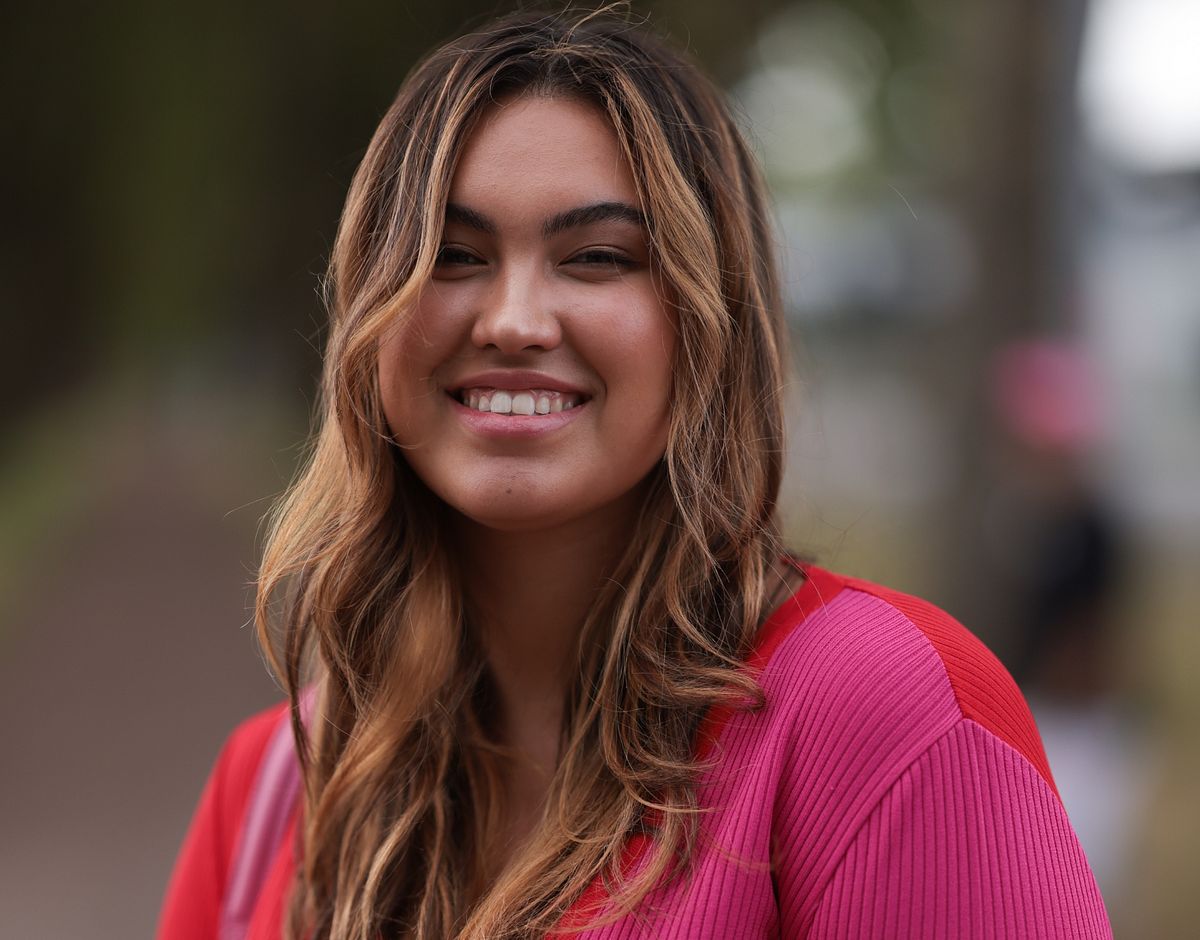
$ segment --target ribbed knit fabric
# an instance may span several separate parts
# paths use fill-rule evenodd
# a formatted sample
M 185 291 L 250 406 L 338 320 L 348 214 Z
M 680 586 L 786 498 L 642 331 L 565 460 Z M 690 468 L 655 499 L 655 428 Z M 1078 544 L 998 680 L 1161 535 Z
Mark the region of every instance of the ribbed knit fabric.
M 714 710 L 699 733 L 698 750 L 719 760 L 699 784 L 699 799 L 708 809 L 691 878 L 650 895 L 633 916 L 575 935 L 590 940 L 665 938 L 696 940 L 903 938 L 1103 938 L 1112 936 L 1099 891 L 1057 795 L 1033 719 L 1014 682 L 993 655 L 957 621 L 927 601 L 806 563 L 807 581 L 763 626 L 747 665 L 765 690 L 767 706 L 755 713 Z M 290 843 L 283 844 L 248 933 L 251 940 L 279 940 L 278 920 L 292 865 Z M 175 931 L 191 894 L 178 873 L 158 937 L 197 939 L 207 934 Z M 575 903 L 562 924 L 579 924 L 606 900 L 599 880 Z M 646 861 L 643 838 L 628 845 L 629 871 Z M 181 856 L 180 867 L 218 872 L 220 864 L 201 866 Z M 214 891 L 197 883 L 194 896 L 210 904 Z M 216 824 L 199 813 L 192 830 Z
M 960 721 L 906 770 L 864 823 L 823 892 L 809 938 L 824 940 L 854 940 L 866 937 L 1107 937 L 1107 923 L 1090 875 L 1079 854 L 1059 800 L 1026 760 L 973 720 Z M 968 765 L 978 771 L 963 774 Z

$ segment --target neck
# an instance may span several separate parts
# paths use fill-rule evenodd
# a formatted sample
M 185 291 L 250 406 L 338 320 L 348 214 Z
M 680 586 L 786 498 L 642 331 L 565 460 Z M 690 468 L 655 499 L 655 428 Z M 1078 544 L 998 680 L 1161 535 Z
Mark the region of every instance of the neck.
M 589 610 L 627 543 L 634 524 L 634 509 L 607 507 L 602 511 L 560 526 L 536 531 L 503 531 L 483 526 L 462 516 L 455 517 L 455 539 L 466 589 L 501 702 L 500 725 L 507 743 L 527 752 L 538 764 L 554 764 L 566 688 L 574 670 L 581 628 Z

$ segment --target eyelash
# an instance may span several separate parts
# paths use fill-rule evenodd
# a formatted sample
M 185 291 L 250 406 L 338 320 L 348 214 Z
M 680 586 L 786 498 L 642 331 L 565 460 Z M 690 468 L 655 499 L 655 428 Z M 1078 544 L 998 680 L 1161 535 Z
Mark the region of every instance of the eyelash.
M 605 266 L 630 267 L 636 264 L 633 260 L 617 252 L 600 249 L 589 249 L 574 256 L 566 263 L 578 263 Z M 437 256 L 435 264 L 469 264 L 479 261 L 477 257 L 464 249 L 451 246 L 442 246 Z M 600 259 L 589 261 L 578 261 L 582 258 Z
M 633 260 L 623 255 L 616 252 L 599 249 L 591 249 L 575 255 L 575 259 L 586 257 L 598 258 L 603 260 L 590 262 L 594 264 L 600 264 L 606 266 L 613 266 L 628 267 L 634 264 Z
M 453 264 L 470 263 L 478 260 L 475 256 L 464 250 L 456 247 L 443 245 L 440 249 L 435 260 L 436 264 Z M 458 256 L 455 258 L 451 258 L 446 256 Z

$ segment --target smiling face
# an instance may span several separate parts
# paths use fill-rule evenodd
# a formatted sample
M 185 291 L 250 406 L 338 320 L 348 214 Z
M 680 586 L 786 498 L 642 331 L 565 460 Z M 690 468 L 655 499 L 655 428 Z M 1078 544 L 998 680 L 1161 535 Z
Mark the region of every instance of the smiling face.
M 446 503 L 479 524 L 508 531 L 547 528 L 603 512 L 619 520 L 636 505 L 638 486 L 663 456 L 667 442 L 675 327 L 655 274 L 632 174 L 611 125 L 599 110 L 571 98 L 523 96 L 493 105 L 469 138 L 452 180 L 442 246 L 431 280 L 423 286 L 414 314 L 385 335 L 379 350 L 379 384 L 386 421 L 414 472 Z

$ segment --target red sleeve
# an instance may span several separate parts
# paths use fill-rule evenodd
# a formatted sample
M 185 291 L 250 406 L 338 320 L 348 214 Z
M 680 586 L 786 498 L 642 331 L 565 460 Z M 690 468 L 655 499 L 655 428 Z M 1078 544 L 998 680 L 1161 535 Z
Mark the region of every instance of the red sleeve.
M 214 940 L 218 937 L 220 905 L 246 802 L 261 757 L 276 722 L 286 709 L 287 703 L 283 701 L 243 721 L 228 737 L 209 776 L 180 851 L 167 889 L 158 925 L 157 940 Z

